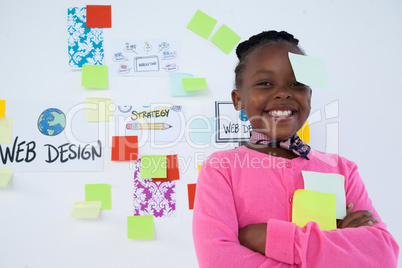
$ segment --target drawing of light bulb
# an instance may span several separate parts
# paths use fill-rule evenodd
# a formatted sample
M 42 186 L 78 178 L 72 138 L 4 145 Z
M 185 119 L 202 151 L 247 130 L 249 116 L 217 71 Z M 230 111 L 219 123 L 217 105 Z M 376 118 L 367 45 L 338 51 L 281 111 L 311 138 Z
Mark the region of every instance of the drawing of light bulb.
M 147 53 L 152 50 L 152 46 L 150 45 L 148 41 L 146 41 L 144 47 L 144 49 Z

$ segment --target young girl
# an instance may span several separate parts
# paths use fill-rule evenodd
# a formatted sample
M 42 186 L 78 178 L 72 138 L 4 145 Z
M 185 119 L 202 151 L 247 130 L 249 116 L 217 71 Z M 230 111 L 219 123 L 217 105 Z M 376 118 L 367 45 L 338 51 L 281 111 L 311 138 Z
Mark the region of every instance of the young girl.
M 312 91 L 308 86 L 296 81 L 288 56 L 289 52 L 304 55 L 293 35 L 283 32 L 270 31 L 257 34 L 238 46 L 236 52 L 240 62 L 235 70 L 236 78 L 236 89 L 232 91 L 232 99 L 236 110 L 244 110 L 253 128 L 249 144 L 235 149 L 213 153 L 202 166 L 197 185 L 193 222 L 193 236 L 198 260 L 200 267 L 376 267 L 397 267 L 399 247 L 374 209 L 354 163 L 337 155 L 323 153 L 313 150 L 295 135 L 309 117 Z M 295 190 L 304 188 L 301 170 L 341 174 L 345 176 L 345 189 L 347 206 L 347 215 L 342 221 L 338 221 L 338 228 L 330 231 L 321 231 L 317 223 L 311 221 L 302 228 L 292 222 L 292 198 Z

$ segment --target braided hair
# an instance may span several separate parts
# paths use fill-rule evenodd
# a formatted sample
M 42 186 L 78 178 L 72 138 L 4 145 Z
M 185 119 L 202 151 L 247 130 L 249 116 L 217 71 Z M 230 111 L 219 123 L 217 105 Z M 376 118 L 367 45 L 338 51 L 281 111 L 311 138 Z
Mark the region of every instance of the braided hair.
M 303 50 L 298 46 L 299 40 L 295 38 L 292 34 L 283 31 L 277 32 L 279 31 L 270 30 L 272 31 L 265 31 L 253 36 L 249 38 L 249 40 L 244 41 L 237 46 L 236 50 L 236 54 L 239 60 L 239 62 L 235 70 L 235 81 L 236 87 L 240 84 L 241 80 L 240 79 L 241 74 L 244 69 L 246 63 L 247 57 L 252 52 L 259 48 L 268 44 L 277 43 L 286 43 L 294 46 L 300 50 L 304 54 L 305 54 Z

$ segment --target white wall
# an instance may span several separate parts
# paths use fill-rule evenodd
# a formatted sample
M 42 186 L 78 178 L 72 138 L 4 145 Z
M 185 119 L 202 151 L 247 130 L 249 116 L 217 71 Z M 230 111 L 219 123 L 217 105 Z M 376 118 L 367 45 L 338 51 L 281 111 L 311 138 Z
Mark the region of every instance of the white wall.
M 237 60 L 233 51 L 230 55 L 224 54 L 209 41 L 203 39 L 187 29 L 187 24 L 198 8 L 218 20 L 217 28 L 224 22 L 244 39 L 258 32 L 271 29 L 286 30 L 294 34 L 309 55 L 325 58 L 335 88 L 332 92 L 314 89 L 312 113 L 321 111 L 323 119 L 311 126 L 312 147 L 324 151 L 326 142 L 339 143 L 339 153 L 357 163 L 362 177 L 376 208 L 399 244 L 402 244 L 402 218 L 399 207 L 402 203 L 399 153 L 402 149 L 400 138 L 402 131 L 400 115 L 402 60 L 401 40 L 402 22 L 401 14 L 402 4 L 400 0 L 274 1 L 261 0 L 201 1 L 174 0 L 168 1 L 65 1 L 8 1 L 2 1 L 0 12 L 0 60 L 0 99 L 13 100 L 83 100 L 87 97 L 108 97 L 119 103 L 126 100 L 140 104 L 161 101 L 187 105 L 192 112 L 206 111 L 209 103 L 215 100 L 229 100 L 233 82 L 233 70 Z M 112 163 L 106 159 L 104 172 L 80 173 L 17 172 L 8 187 L 0 190 L 0 267 L 197 267 L 191 232 L 192 211 L 187 210 L 186 184 L 196 182 L 197 172 L 195 168 L 184 171 L 178 186 L 178 215 L 174 218 L 159 218 L 155 220 L 156 239 L 149 241 L 127 240 L 126 235 L 126 216 L 132 215 L 132 172 L 126 163 Z M 80 87 L 81 73 L 68 68 L 66 17 L 68 7 L 87 4 L 112 4 L 112 28 L 104 31 L 106 65 L 111 63 L 111 42 L 113 38 L 179 38 L 181 42 L 181 72 L 193 73 L 197 77 L 206 77 L 210 88 L 198 98 L 172 98 L 169 94 L 167 78 L 122 78 L 109 75 L 109 89 L 98 91 Z M 112 210 L 95 220 L 86 221 L 69 218 L 73 203 L 83 198 L 83 186 L 88 183 L 109 183 L 112 187 Z M 325 107 L 335 101 L 339 101 L 339 117 L 325 120 Z M 336 123 L 339 129 L 339 137 L 326 134 L 327 123 Z M 184 144 L 171 149 L 179 154 L 191 154 L 193 150 Z M 150 148 L 144 147 L 142 152 L 151 152 Z

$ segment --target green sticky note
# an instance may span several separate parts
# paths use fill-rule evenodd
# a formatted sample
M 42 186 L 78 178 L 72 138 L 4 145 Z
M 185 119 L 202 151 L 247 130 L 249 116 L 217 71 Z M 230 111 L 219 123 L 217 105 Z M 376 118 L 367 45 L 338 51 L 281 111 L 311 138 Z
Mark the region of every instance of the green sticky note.
M 166 155 L 144 155 L 141 157 L 140 176 L 142 178 L 167 178 L 167 170 Z
M 111 208 L 111 186 L 108 184 L 86 184 L 85 187 L 85 201 L 101 201 L 101 210 L 110 210 Z
M 12 138 L 12 133 L 13 119 L 11 118 L 0 118 L 0 144 L 11 144 Z
M 213 18 L 199 10 L 197 10 L 195 14 L 187 26 L 187 28 L 204 38 L 207 39 L 210 35 L 217 22 L 217 20 Z
M 186 91 L 196 91 L 208 88 L 208 86 L 205 78 L 182 78 L 183 89 Z
M 98 218 L 101 207 L 101 201 L 86 201 L 84 202 L 75 202 L 75 205 L 70 217 L 77 218 Z
M 5 109 L 6 101 L 4 100 L 0 100 L 0 118 L 4 118 L 5 116 Z
M 86 64 L 82 66 L 82 79 L 81 83 L 82 87 L 93 88 L 107 88 L 108 86 L 108 73 L 107 66 L 105 65 L 90 65 Z
M 235 47 L 241 39 L 241 37 L 239 36 L 228 27 L 227 26 L 223 24 L 213 36 L 212 35 L 211 41 L 223 51 L 227 54 L 229 54 Z
M 293 222 L 300 227 L 304 227 L 308 222 L 313 221 L 319 224 L 321 230 L 332 230 L 337 228 L 336 223 L 336 196 L 332 194 L 325 193 L 301 189 L 295 191 L 293 198 L 292 223 Z
M 188 96 L 195 95 L 195 92 L 193 91 L 185 91 L 183 87 L 183 84 L 182 79 L 185 78 L 191 78 L 195 77 L 191 74 L 181 73 L 171 73 L 169 74 L 169 78 L 170 92 L 171 96 L 175 97 L 182 96 Z
M 330 81 L 329 76 L 326 70 L 324 61 L 322 59 L 314 57 L 296 54 L 288 52 L 289 58 L 297 81 L 311 87 L 315 87 L 325 89 L 331 89 L 331 85 Z
M 0 187 L 6 187 L 8 184 L 11 178 L 13 173 L 13 169 L 11 168 L 1 168 L 0 171 Z
M 111 99 L 103 98 L 87 98 L 86 101 L 86 121 L 89 122 L 106 122 L 113 121 L 114 116 L 113 115 L 113 107 L 112 101 Z
M 145 215 L 141 216 L 128 216 L 127 219 L 127 235 L 128 239 L 154 239 L 154 230 L 153 215 Z

